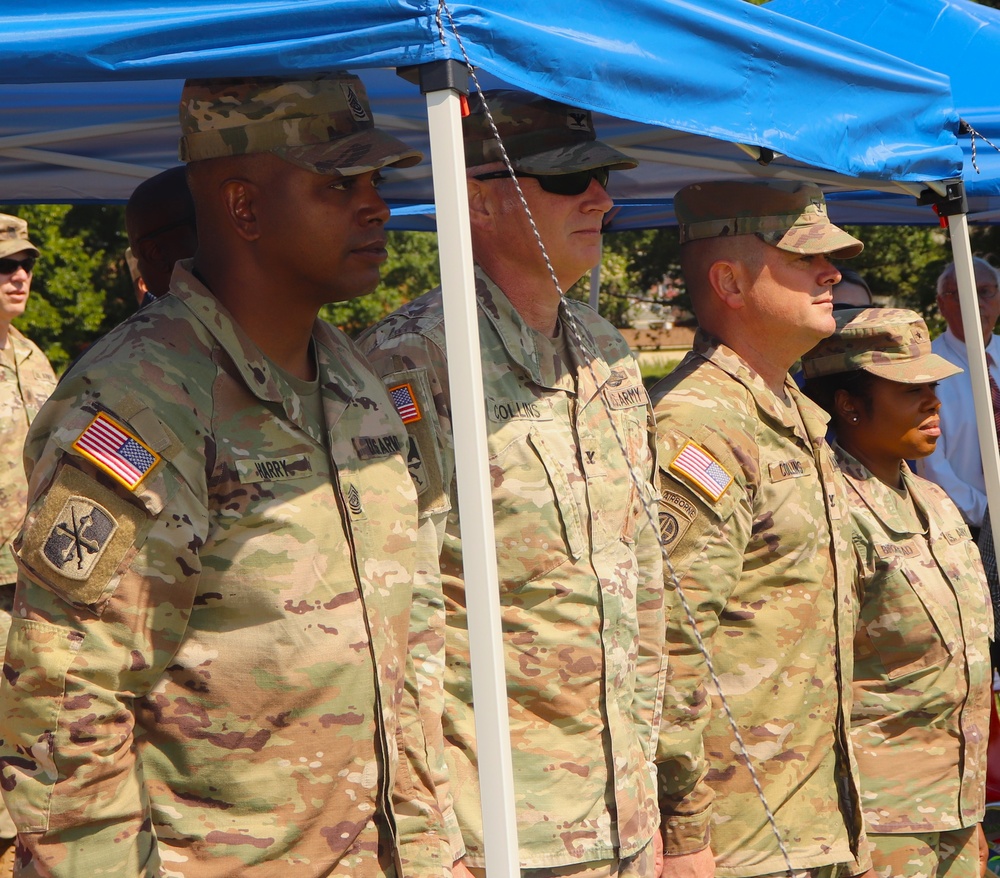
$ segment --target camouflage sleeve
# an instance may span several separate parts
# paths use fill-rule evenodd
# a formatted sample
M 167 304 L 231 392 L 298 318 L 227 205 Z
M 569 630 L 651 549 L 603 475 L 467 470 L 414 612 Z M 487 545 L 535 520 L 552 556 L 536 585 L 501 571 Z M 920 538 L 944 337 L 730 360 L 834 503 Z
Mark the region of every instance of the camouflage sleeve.
M 636 687 L 635 720 L 640 730 L 640 740 L 649 741 L 648 760 L 656 762 L 660 743 L 658 731 L 663 702 L 663 692 L 667 671 L 667 659 L 664 640 L 665 620 L 663 577 L 663 552 L 660 544 L 658 523 L 649 516 L 656 516 L 657 502 L 655 448 L 655 425 L 650 411 L 650 432 L 647 452 L 636 472 L 646 477 L 642 486 L 646 494 L 635 491 L 634 515 L 636 523 L 635 550 L 638 567 L 637 616 L 639 642 L 636 669 L 636 681 L 643 681 Z
M 440 765 L 436 760 L 439 749 L 443 747 L 440 716 L 434 719 L 424 691 L 419 685 L 426 680 L 417 673 L 416 667 L 423 662 L 421 641 L 426 640 L 429 632 L 420 630 L 418 620 L 427 618 L 415 598 L 411 622 L 410 646 L 405 669 L 406 678 L 399 708 L 399 739 L 397 743 L 400 767 L 392 794 L 392 808 L 397 830 L 397 843 L 402 871 L 399 878 L 451 878 L 453 855 L 452 824 L 456 823 L 453 812 L 445 821 L 446 836 L 440 832 Z
M 451 509 L 450 484 L 454 468 L 450 424 L 447 363 L 442 349 L 417 333 L 391 337 L 376 348 L 364 343 L 369 361 L 383 380 L 405 424 L 409 439 L 408 466 L 418 492 L 419 516 L 418 543 L 410 649 L 414 667 L 415 692 L 421 712 L 432 779 L 455 860 L 465 855 L 465 848 L 454 810 L 446 765 L 442 723 L 444 704 L 444 634 L 445 616 L 439 562 L 447 518 Z
M 657 412 L 659 429 L 657 454 L 660 483 L 660 522 L 667 558 L 664 573 L 667 608 L 667 642 L 669 662 L 658 757 L 658 782 L 666 855 L 678 855 L 698 851 L 710 844 L 709 827 L 714 795 L 706 780 L 707 768 L 703 736 L 712 709 L 708 667 L 679 596 L 682 591 L 703 643 L 710 655 L 715 651 L 714 636 L 726 603 L 740 580 L 745 546 L 749 540 L 752 515 L 743 479 L 735 480 L 723 491 L 699 486 L 690 474 L 695 467 L 683 464 L 682 451 L 709 456 L 728 476 L 741 474 L 723 439 L 709 434 L 690 437 L 672 427 L 670 408 Z
M 161 866 L 142 769 L 136 754 L 134 700 L 148 694 L 174 657 L 186 627 L 200 573 L 199 547 L 208 529 L 205 505 L 177 474 L 169 460 L 180 450 L 172 443 L 139 488 L 129 492 L 67 449 L 65 436 L 78 436 L 92 414 L 58 404 L 44 410 L 47 441 L 31 474 L 29 511 L 18 547 L 19 578 L 0 694 L 0 728 L 4 797 L 27 851 L 22 876 L 159 875 Z

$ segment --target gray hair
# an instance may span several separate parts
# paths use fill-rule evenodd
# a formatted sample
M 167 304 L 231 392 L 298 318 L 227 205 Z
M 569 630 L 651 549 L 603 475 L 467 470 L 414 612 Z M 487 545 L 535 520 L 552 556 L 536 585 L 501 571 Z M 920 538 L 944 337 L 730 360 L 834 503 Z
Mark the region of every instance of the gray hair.
M 951 295 L 957 292 L 956 272 L 955 263 L 950 261 L 939 276 L 936 285 L 937 296 Z M 973 256 L 973 262 L 974 272 L 980 268 L 992 275 L 995 281 L 1000 285 L 1000 271 L 983 257 Z

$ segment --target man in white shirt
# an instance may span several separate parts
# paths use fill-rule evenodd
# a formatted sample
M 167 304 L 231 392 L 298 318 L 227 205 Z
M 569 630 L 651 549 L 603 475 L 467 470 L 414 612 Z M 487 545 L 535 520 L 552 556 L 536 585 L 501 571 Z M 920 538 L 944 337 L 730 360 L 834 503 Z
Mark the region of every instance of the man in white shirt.
M 976 535 L 982 526 L 987 503 L 981 453 L 977 431 L 965 337 L 958 295 L 954 263 L 949 263 L 937 280 L 937 303 L 948 329 L 932 343 L 932 350 L 965 371 L 946 380 L 941 387 L 941 437 L 934 452 L 929 457 L 917 462 L 917 473 L 941 486 L 950 496 Z M 1000 272 L 982 258 L 974 257 L 974 264 L 981 327 L 986 351 L 989 374 L 994 382 L 1000 383 L 1000 337 L 992 334 L 1000 314 Z

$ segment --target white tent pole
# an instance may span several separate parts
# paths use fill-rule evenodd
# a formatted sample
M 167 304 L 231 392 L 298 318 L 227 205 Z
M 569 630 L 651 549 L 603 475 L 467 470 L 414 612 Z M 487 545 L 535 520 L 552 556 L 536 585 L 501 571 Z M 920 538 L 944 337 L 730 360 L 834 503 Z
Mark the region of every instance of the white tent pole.
M 502 640 L 498 577 L 489 473 L 481 360 L 461 119 L 460 95 L 452 89 L 427 92 L 427 102 L 447 346 L 465 586 L 486 863 L 489 878 L 516 878 L 520 875 L 516 828 L 513 777 Z
M 985 349 L 981 332 L 977 331 L 981 324 L 967 217 L 963 212 L 949 217 L 950 234 L 965 338 L 984 473 L 987 498 L 995 545 L 1000 546 L 1000 458 L 985 356 Z

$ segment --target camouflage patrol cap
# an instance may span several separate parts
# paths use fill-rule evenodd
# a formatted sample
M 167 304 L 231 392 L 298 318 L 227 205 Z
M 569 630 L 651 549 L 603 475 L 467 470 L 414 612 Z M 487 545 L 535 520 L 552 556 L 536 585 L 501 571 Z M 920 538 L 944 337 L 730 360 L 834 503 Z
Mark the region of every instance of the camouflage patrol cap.
M 869 308 L 838 311 L 834 314 L 837 324 L 835 333 L 822 341 L 802 358 L 803 373 L 807 379 L 844 372 L 861 370 L 899 383 L 921 383 L 937 381 L 963 371 L 932 351 L 927 325 L 916 312 L 910 310 Z
M 387 166 L 407 167 L 418 163 L 423 155 L 375 126 L 364 85 L 358 77 L 344 72 L 297 80 L 266 77 L 250 78 L 187 80 L 183 88 L 179 111 L 182 134 L 179 146 L 179 159 L 189 162 L 219 157 L 269 152 L 310 171 L 335 176 L 353 176 Z
M 863 243 L 829 221 L 824 197 L 819 187 L 812 183 L 775 181 L 759 182 L 735 182 L 718 181 L 688 185 L 675 194 L 674 211 L 680 227 L 680 243 L 707 238 L 753 234 L 766 243 L 790 252 L 804 254 L 825 254 L 839 258 L 848 258 L 858 255 L 863 249 Z
M 26 221 L 16 216 L 0 214 L 0 259 L 24 251 L 30 251 L 37 257 L 40 253 L 39 249 L 28 239 L 28 226 Z
M 520 90 L 496 89 L 474 95 L 469 99 L 470 113 L 463 120 L 466 165 L 473 166 L 502 161 L 502 155 L 485 111 L 488 107 L 514 169 L 525 173 L 551 175 L 607 167 L 612 170 L 634 169 L 638 161 L 596 139 L 591 111 L 576 108 Z

